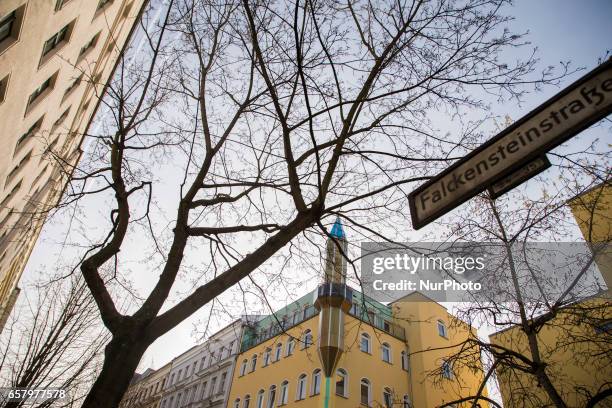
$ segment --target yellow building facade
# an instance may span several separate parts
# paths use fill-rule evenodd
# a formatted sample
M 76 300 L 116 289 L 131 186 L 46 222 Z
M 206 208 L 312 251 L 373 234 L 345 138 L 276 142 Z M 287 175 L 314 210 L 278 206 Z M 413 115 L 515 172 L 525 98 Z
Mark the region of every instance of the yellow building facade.
M 585 406 L 590 398 L 607 389 L 612 378 L 612 363 L 610 355 L 610 333 L 612 333 L 612 310 L 608 290 L 574 305 L 561 312 L 541 329 L 537 335 L 538 346 L 543 360 L 547 365 L 546 371 L 554 386 L 569 407 L 581 408 Z M 609 183 L 604 183 L 570 200 L 568 204 L 586 241 L 593 243 L 610 243 L 612 227 L 612 195 Z M 552 406 L 552 402 L 533 376 L 516 370 L 502 369 L 496 371 L 504 407 L 515 408 L 536 408 Z M 521 329 L 515 326 L 490 335 L 491 342 L 519 352 L 529 358 L 530 354 L 526 336 Z M 609 244 L 602 252 L 598 252 L 594 259 L 608 288 L 612 283 L 612 255 Z M 612 406 L 611 400 L 607 399 L 601 406 Z
M 98 100 L 139 17 L 145 2 L 141 0 L 1 0 L 0 4 L 0 136 L 2 147 L 0 151 L 0 331 L 3 326 L 19 293 L 18 282 L 46 216 L 46 211 L 56 203 L 65 185 L 67 176 L 80 156 L 81 140 L 98 105 Z
M 353 290 L 353 304 L 345 320 L 344 352 L 337 363 L 335 376 L 326 383 L 317 349 L 319 332 L 318 311 L 311 305 L 316 293 L 310 293 L 292 304 L 245 330 L 242 342 L 242 352 L 238 356 L 228 402 L 230 408 L 267 408 L 280 406 L 299 407 L 333 407 L 337 408 L 370 407 L 435 407 L 460 398 L 475 394 L 482 380 L 482 372 L 458 371 L 449 366 L 440 378 L 431 374 L 445 364 L 445 358 L 457 349 L 452 347 L 467 337 L 470 329 L 464 324 L 460 324 L 439 304 L 417 293 L 387 306 L 379 303 Z M 480 402 L 479 407 L 488 407 L 486 403 Z M 326 391 L 331 397 L 325 402 Z

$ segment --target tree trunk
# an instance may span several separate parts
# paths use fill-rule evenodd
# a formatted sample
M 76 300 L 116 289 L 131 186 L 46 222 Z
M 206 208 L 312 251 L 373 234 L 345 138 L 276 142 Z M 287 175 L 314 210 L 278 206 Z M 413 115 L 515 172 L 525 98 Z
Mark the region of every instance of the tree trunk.
M 148 347 L 149 343 L 140 339 L 136 339 L 131 336 L 127 337 L 114 337 L 106 347 L 104 362 L 102 369 L 86 398 L 82 406 L 84 408 L 117 408 L 123 396 L 128 387 L 142 356 Z

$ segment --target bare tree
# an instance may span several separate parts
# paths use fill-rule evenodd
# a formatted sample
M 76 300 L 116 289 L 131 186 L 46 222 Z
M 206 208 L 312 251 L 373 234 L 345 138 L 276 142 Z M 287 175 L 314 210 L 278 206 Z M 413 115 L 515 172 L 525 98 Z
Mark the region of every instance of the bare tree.
M 67 280 L 60 280 L 37 286 L 27 291 L 29 295 L 13 314 L 1 337 L 0 362 L 1 381 L 4 387 L 23 389 L 39 389 L 50 388 L 67 390 L 67 397 L 62 399 L 37 399 L 36 407 L 67 407 L 78 406 L 84 397 L 101 362 L 101 356 L 104 345 L 109 339 L 108 333 L 102 325 L 96 312 L 96 306 L 82 278 L 77 277 Z M 14 408 L 24 406 L 25 400 L 5 402 L 3 407 Z
M 483 325 L 499 332 L 496 338 L 490 340 L 473 336 L 460 344 L 455 344 L 447 361 L 455 367 L 483 370 L 480 362 L 483 356 L 487 361 L 479 393 L 446 404 L 470 402 L 474 408 L 478 402 L 486 400 L 484 393 L 486 383 L 498 375 L 509 389 L 512 406 L 592 406 L 612 395 L 612 389 L 606 377 L 612 358 L 609 334 L 595 335 L 609 318 L 611 311 L 609 299 L 602 295 L 600 281 L 588 278 L 594 262 L 610 252 L 610 235 L 601 237 L 598 242 L 583 246 L 575 253 L 568 251 L 569 228 L 575 223 L 568 213 L 567 197 L 585 193 L 588 180 L 601 186 L 609 183 L 609 153 L 593 153 L 592 160 L 581 161 L 580 165 L 565 167 L 573 155 L 557 154 L 560 186 L 553 194 L 554 188 L 548 188 L 538 200 L 517 194 L 512 197 L 493 200 L 484 195 L 471 204 L 465 213 L 453 222 L 449 239 L 495 246 L 500 249 L 497 261 L 487 258 L 487 275 L 483 279 L 483 286 L 488 293 L 474 296 L 471 302 L 459 307 L 459 315 L 466 321 L 478 326 Z M 606 214 L 599 206 L 600 193 L 584 209 L 590 222 L 586 236 L 591 239 L 591 229 L 600 227 L 593 222 L 594 214 Z M 568 364 L 587 365 L 593 378 L 576 379 L 565 374 Z M 559 261 L 548 263 L 552 258 L 563 259 L 565 263 L 560 266 Z M 544 243 L 535 251 L 536 242 Z M 500 332 L 505 329 L 513 329 L 505 334 Z M 599 384 L 595 390 L 587 386 Z M 441 376 L 438 370 L 431 375 Z
M 549 69 L 534 76 L 536 60 L 532 54 L 511 65 L 498 60 L 503 49 L 524 44 L 521 36 L 504 28 L 511 18 L 499 14 L 504 0 L 366 1 L 300 1 L 293 3 L 258 1 L 171 0 L 164 15 L 153 31 L 146 29 L 151 13 L 145 13 L 141 34 L 147 47 L 139 55 L 126 51 L 100 103 L 109 116 L 98 133 L 85 135 L 89 147 L 78 167 L 65 166 L 72 179 L 62 200 L 65 207 L 97 199 L 108 210 L 106 231 L 99 237 L 85 228 L 82 257 L 78 264 L 112 338 L 106 347 L 103 367 L 83 405 L 87 407 L 116 407 L 142 356 L 151 343 L 267 262 L 273 255 L 293 241 L 319 232 L 331 217 L 341 216 L 365 236 L 385 238 L 375 227 L 384 219 L 406 220 L 407 189 L 472 148 L 479 139 L 478 123 L 464 118 L 470 110 L 486 115 L 487 102 L 471 95 L 484 92 L 501 99 L 521 99 L 526 84 L 537 85 L 558 80 Z M 151 244 L 144 264 L 155 281 L 145 297 L 134 294 L 137 306 L 128 312 L 120 311 L 110 284 L 124 278 L 132 236 Z M 168 299 L 182 273 L 193 274 L 198 284 L 174 305 Z M 168 224 L 160 226 L 159 196 L 176 194 Z M 434 112 L 444 112 L 455 119 L 453 135 L 445 134 L 435 126 Z M 197 259 L 205 259 L 205 272 L 196 271 L 188 264 L 197 247 Z M 164 174 L 162 168 L 178 170 L 181 177 Z

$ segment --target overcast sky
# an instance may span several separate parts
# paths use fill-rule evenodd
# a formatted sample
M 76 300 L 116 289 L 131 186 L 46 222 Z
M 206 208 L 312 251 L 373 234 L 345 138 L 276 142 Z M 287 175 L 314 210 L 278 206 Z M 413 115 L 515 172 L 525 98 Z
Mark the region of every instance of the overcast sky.
M 572 60 L 572 65 L 592 69 L 597 63 L 598 58 L 605 56 L 607 51 L 612 49 L 612 25 L 609 20 L 612 15 L 612 1 L 606 0 L 576 1 L 572 0 L 520 0 L 507 12 L 517 18 L 510 27 L 515 32 L 530 31 L 528 38 L 532 46 L 508 52 L 509 59 L 527 54 L 537 46 L 542 68 L 549 65 L 559 65 L 560 61 Z M 152 365 L 158 368 L 195 344 L 196 340 L 192 334 L 194 322 L 199 321 L 204 314 L 198 313 L 155 342 L 145 355 L 141 364 L 142 369 Z M 49 270 L 52 260 L 60 256 L 57 231 L 61 222 L 52 222 L 45 228 L 28 264 L 24 278 L 28 280 Z M 516 120 L 560 90 L 552 86 L 546 88 L 541 92 L 530 94 L 521 107 L 514 104 L 497 105 L 493 107 L 494 114 L 507 115 Z M 584 132 L 583 138 L 599 137 L 610 140 L 609 126 L 604 127 L 600 126 Z M 587 71 L 563 80 L 563 86 L 567 85 Z M 305 289 L 311 290 L 317 282 L 313 282 L 311 286 Z M 576 139 L 569 143 L 580 143 L 580 139 Z

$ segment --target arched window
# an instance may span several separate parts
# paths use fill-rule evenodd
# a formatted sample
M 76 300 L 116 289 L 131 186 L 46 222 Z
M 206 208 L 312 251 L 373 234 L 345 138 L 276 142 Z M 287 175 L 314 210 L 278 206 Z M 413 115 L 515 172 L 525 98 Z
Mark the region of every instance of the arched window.
M 288 380 L 287 382 L 286 380 L 282 382 L 280 390 L 280 396 L 279 405 L 284 405 L 288 403 Z
M 446 360 L 442 362 L 441 370 L 442 374 L 442 377 L 446 379 L 452 379 L 453 377 L 453 372 L 452 368 L 451 363 Z
M 234 402 L 234 408 L 240 408 L 240 398 L 236 398 Z
M 250 370 L 251 372 L 255 371 L 257 362 L 257 355 L 253 355 L 251 361 L 251 368 Z
M 306 398 L 307 382 L 307 375 L 305 374 L 301 374 L 298 379 L 297 386 L 297 391 L 296 398 L 297 400 L 301 400 Z
M 293 354 L 293 353 L 295 346 L 295 339 L 292 337 L 291 337 L 288 342 L 286 348 L 286 355 L 287 357 Z
M 389 344 L 387 343 L 383 343 L 382 346 L 382 360 L 388 363 L 391 363 L 391 348 Z
M 313 344 L 313 340 L 311 331 L 312 330 L 308 329 L 304 332 L 303 341 L 303 348 L 306 348 Z
M 412 407 L 411 402 L 409 395 L 404 395 L 403 400 L 403 407 L 401 408 L 410 408 Z
M 250 395 L 248 394 L 244 396 L 243 408 L 249 408 L 250 404 Z
M 263 367 L 267 366 L 270 362 L 271 352 L 271 348 L 266 348 L 265 352 L 264 353 Z
M 258 391 L 256 408 L 264 408 L 264 395 L 265 391 L 262 389 Z
M 446 338 L 448 337 L 447 334 L 447 329 L 445 324 L 442 320 L 438 320 L 437 323 L 437 325 L 439 336 Z
M 335 384 L 336 391 L 335 389 L 336 394 L 342 396 L 347 397 L 348 391 L 347 393 L 348 381 L 348 377 L 347 373 L 344 369 L 340 368 L 336 370 L 336 386 Z
M 240 370 L 240 376 L 244 376 L 246 373 L 248 362 L 247 358 L 242 361 L 242 364 Z
M 361 334 L 360 343 L 360 349 L 361 351 L 366 353 L 370 353 L 370 337 L 367 333 L 363 333 Z
M 275 356 L 274 361 L 278 361 L 281 359 L 282 347 L 282 343 L 278 343 L 276 346 L 275 352 Z
M 402 369 L 409 371 L 409 356 L 407 351 L 402 351 L 401 353 L 401 357 Z
M 393 404 L 393 394 L 390 388 L 386 387 L 383 390 L 383 401 L 385 408 L 392 408 Z
M 267 404 L 268 408 L 274 408 L 275 401 L 276 397 L 276 387 L 277 386 L 273 385 L 269 388 L 268 405 Z
M 312 395 L 316 395 L 320 394 L 321 382 L 321 371 L 320 369 L 316 369 L 313 373 L 312 378 L 312 389 L 311 393 Z
M 369 380 L 365 378 L 362 378 L 360 384 L 360 402 L 366 406 L 370 406 L 371 396 L 371 388 Z

